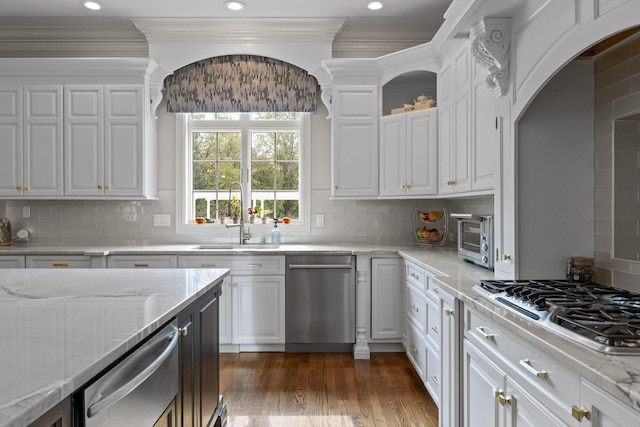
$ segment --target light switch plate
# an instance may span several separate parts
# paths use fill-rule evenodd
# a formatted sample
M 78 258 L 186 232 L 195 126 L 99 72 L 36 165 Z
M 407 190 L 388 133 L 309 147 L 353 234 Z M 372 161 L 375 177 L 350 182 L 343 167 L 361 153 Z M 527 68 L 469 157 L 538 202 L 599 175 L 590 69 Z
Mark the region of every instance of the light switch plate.
M 154 226 L 167 227 L 171 225 L 171 215 L 169 214 L 154 214 L 153 219 L 153 224 Z
M 324 215 L 322 214 L 317 214 L 316 217 L 316 227 L 320 228 L 324 227 Z
M 22 217 L 25 218 L 30 218 L 30 206 L 23 206 L 22 213 Z

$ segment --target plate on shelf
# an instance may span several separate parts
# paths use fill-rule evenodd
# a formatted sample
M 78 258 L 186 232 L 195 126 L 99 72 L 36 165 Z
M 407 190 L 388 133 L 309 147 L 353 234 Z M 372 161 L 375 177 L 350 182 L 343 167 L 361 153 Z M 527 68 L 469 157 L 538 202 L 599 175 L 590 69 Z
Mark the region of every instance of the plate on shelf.
M 414 232 L 418 244 L 422 246 L 442 246 L 446 240 L 448 221 L 445 209 L 427 210 L 418 208 L 415 210 L 414 221 Z

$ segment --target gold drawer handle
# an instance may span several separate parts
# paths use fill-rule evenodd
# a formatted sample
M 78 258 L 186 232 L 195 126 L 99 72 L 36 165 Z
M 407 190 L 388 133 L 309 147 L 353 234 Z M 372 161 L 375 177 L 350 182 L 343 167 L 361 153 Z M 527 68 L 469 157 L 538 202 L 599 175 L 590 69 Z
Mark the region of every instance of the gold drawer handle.
M 493 391 L 493 395 L 503 407 L 511 404 L 511 398 L 505 396 L 503 391 L 499 389 L 494 389 Z
M 419 312 L 419 307 L 414 304 L 411 304 L 411 308 L 416 312 Z
M 439 381 L 437 376 L 433 375 L 434 376 L 431 376 L 432 381 L 437 385 L 439 385 Z
M 410 272 L 410 276 L 416 279 L 416 280 L 420 280 L 420 277 L 416 274 L 412 272 L 411 274 Z
M 432 329 L 436 334 L 440 333 L 438 331 L 438 327 L 436 326 L 432 326 L 431 330 Z
M 413 353 L 418 353 L 418 350 L 414 343 L 412 343 L 411 342 L 410 347 Z
M 527 371 L 538 378 L 545 379 L 549 378 L 548 377 L 548 373 L 546 371 L 542 370 L 539 371 L 535 369 L 532 365 L 530 360 L 528 359 L 524 359 L 519 361 L 520 365 L 524 367 Z
M 69 263 L 65 262 L 55 262 L 51 264 L 53 265 L 51 266 L 56 267 L 69 267 Z
M 504 255 L 503 257 L 503 261 L 504 260 L 506 261 L 511 260 L 511 256 L 509 255 Z
M 248 267 L 253 268 L 262 268 L 263 264 L 261 263 L 250 263 L 249 262 Z
M 99 190 L 103 189 L 103 186 L 99 184 L 97 185 L 97 189 L 101 189 Z
M 212 267 L 216 267 L 216 264 L 210 263 L 203 263 L 199 266 L 203 267 L 207 267 L 211 268 Z
M 438 287 L 434 287 L 433 290 L 435 293 L 439 294 L 439 289 Z
M 479 326 L 481 327 L 477 327 L 476 329 L 485 339 L 494 341 L 495 339 L 495 335 L 490 333 L 487 333 L 484 326 Z
M 454 311 L 450 309 L 446 309 L 444 310 L 445 314 L 445 315 L 449 316 L 453 316 L 454 315 Z
M 134 267 L 138 268 L 139 267 L 149 267 L 149 264 L 147 263 L 138 263 L 134 264 Z
M 573 405 L 572 406 L 572 416 L 579 421 L 582 421 L 583 418 L 586 418 L 587 420 L 591 420 L 591 416 L 590 411 L 587 410 L 583 408 L 578 408 L 577 406 Z

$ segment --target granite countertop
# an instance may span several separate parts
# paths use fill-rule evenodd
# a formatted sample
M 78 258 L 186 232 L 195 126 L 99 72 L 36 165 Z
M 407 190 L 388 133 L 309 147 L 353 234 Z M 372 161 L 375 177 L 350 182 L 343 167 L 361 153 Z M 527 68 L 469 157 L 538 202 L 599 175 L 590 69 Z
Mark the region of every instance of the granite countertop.
M 26 426 L 61 401 L 161 326 L 168 322 L 197 298 L 218 284 L 229 272 L 225 269 L 76 269 L 66 270 L 36 269 L 1 269 L 0 276 L 0 340 L 3 344 L 0 353 L 0 426 Z

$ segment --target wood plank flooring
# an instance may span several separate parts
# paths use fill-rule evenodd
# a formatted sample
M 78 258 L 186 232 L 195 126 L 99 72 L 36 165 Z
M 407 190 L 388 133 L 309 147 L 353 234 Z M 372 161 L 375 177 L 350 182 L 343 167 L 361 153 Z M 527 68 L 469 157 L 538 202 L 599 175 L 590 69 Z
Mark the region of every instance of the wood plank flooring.
M 354 360 L 352 354 L 322 353 L 241 353 L 237 354 L 222 354 L 220 362 L 220 392 L 224 395 L 228 410 L 228 427 L 330 427 L 406 426 L 411 427 L 438 427 L 438 410 L 404 353 L 372 353 L 370 360 Z

